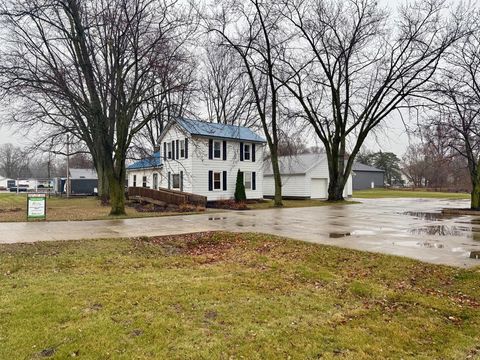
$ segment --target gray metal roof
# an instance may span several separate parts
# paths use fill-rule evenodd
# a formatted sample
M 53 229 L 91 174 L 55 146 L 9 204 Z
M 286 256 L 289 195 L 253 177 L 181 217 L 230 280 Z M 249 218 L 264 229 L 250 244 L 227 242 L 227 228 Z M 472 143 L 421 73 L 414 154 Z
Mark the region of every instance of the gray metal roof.
M 355 173 L 355 171 L 373 172 L 384 172 L 384 170 L 379 169 L 372 166 L 366 165 L 358 162 L 354 162 L 352 169 Z
M 89 179 L 94 180 L 98 179 L 96 171 L 92 169 L 80 169 L 70 168 L 69 170 L 71 179 Z
M 162 159 L 160 153 L 160 151 L 154 153 L 149 157 L 142 159 L 128 166 L 127 165 L 127 170 L 134 170 L 152 168 L 158 168 L 162 166 Z
M 260 142 L 262 143 L 266 141 L 249 128 L 241 126 L 232 125 L 208 122 L 184 118 L 179 118 L 175 121 L 192 135 L 196 135 L 210 137 L 214 137 L 227 139 L 246 140 L 244 141 Z
M 311 168 L 318 163 L 326 159 L 326 155 L 323 153 L 318 154 L 305 154 L 290 156 L 283 156 L 279 157 L 280 174 L 285 174 L 292 175 L 297 174 L 304 174 Z M 272 175 L 273 173 L 272 167 L 270 159 L 267 159 L 265 163 L 264 175 Z

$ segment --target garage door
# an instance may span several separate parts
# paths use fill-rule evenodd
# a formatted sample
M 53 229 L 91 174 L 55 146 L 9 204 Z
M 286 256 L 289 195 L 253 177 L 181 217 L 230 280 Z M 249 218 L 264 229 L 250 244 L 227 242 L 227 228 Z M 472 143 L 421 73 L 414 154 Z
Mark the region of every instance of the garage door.
M 327 188 L 328 184 L 327 179 L 323 178 L 312 178 L 311 181 L 311 198 L 316 199 L 322 199 L 327 198 Z

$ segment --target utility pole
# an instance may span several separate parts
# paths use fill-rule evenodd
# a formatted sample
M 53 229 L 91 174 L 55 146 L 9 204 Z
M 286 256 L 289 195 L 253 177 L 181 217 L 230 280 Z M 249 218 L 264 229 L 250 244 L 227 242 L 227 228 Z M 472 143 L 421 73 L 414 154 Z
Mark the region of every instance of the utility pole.
M 67 149 L 67 175 L 66 186 L 67 188 L 66 195 L 68 199 L 70 196 L 70 183 L 69 164 L 70 157 L 69 148 L 69 134 L 67 134 L 67 145 L 66 143 Z

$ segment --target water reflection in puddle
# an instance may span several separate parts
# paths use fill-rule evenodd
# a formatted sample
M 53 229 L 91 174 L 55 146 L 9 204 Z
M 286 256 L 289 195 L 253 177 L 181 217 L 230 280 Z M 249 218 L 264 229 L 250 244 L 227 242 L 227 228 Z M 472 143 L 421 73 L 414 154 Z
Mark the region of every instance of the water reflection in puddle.
M 414 228 L 409 230 L 409 234 L 420 235 L 426 235 L 447 236 L 462 236 L 466 237 L 471 235 L 471 229 L 467 227 L 456 226 L 444 225 L 436 225 L 432 226 L 426 226 L 418 228 Z
M 412 211 L 408 211 L 401 214 L 406 215 L 408 215 L 414 217 L 418 219 L 432 221 L 439 221 L 446 220 L 454 218 L 459 217 L 458 215 L 449 214 L 445 214 L 437 212 L 426 212 Z
M 346 237 L 352 235 L 349 232 L 345 233 L 333 232 L 335 233 L 329 233 L 329 238 L 339 238 Z
M 215 221 L 220 220 L 224 220 L 228 218 L 226 217 L 209 217 L 208 220 Z

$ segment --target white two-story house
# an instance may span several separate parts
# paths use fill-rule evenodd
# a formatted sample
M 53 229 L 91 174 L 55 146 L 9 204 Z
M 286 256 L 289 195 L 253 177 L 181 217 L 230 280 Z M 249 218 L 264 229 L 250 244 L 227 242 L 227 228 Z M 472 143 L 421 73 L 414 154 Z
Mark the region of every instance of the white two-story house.
M 263 199 L 263 162 L 265 141 L 249 128 L 182 118 L 179 118 L 167 125 L 158 140 L 159 150 L 150 157 L 139 161 L 127 167 L 127 174 L 128 186 L 145 187 L 154 189 L 163 188 L 181 191 L 206 196 L 208 201 L 232 199 L 234 195 L 238 170 L 243 173 L 247 199 Z

